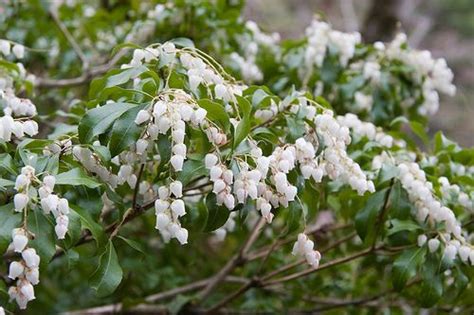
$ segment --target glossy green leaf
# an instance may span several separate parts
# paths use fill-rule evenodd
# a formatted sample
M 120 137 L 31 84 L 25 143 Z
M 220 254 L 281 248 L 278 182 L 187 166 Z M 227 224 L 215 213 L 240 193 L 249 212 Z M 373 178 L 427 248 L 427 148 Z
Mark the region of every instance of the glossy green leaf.
M 113 293 L 116 289 L 122 280 L 123 272 L 121 267 L 119 263 L 118 257 L 113 244 L 110 239 L 106 246 L 104 251 L 101 255 L 99 259 L 99 264 L 95 272 L 91 277 L 90 282 L 91 287 L 95 290 L 98 296 L 101 297 L 109 295 Z
M 229 129 L 230 125 L 229 117 L 224 107 L 220 104 L 212 101 L 208 99 L 200 99 L 202 100 L 198 100 L 198 102 L 199 106 L 207 110 L 207 118 L 217 124 L 225 130 L 227 131 Z
M 11 241 L 11 236 L 13 228 L 19 227 L 22 219 L 22 215 L 20 213 L 14 212 L 14 204 L 10 203 L 0 206 L 0 222 L 0 252 L 4 253 Z
M 364 240 L 368 242 L 372 242 L 375 232 L 375 228 L 377 217 L 383 206 L 388 189 L 388 187 L 375 193 L 369 197 L 363 209 L 362 209 L 356 214 L 355 221 L 355 225 L 358 235 Z
M 209 232 L 213 231 L 217 229 L 225 224 L 230 214 L 230 212 L 225 206 L 221 205 L 217 205 L 216 196 L 214 193 L 209 193 L 206 197 L 206 201 L 205 201 L 208 212 L 208 215 L 205 227 L 203 232 Z
M 425 256 L 426 248 L 420 247 L 422 248 L 411 249 L 405 250 L 395 261 L 393 265 L 392 274 L 392 283 L 395 290 L 400 291 L 404 288 L 407 281 L 411 278 L 415 276 L 418 267 L 423 263 Z
M 113 157 L 117 155 L 123 151 L 129 148 L 131 144 L 135 143 L 142 133 L 143 127 L 136 124 L 135 120 L 139 111 L 145 108 L 146 104 L 133 107 L 129 109 L 118 118 L 113 125 L 111 134 L 109 144 L 108 144 L 110 152 Z
M 97 182 L 94 178 L 90 176 L 81 168 L 75 168 L 69 171 L 56 175 L 56 185 L 64 185 L 77 186 L 82 185 L 91 188 L 95 188 L 100 186 L 101 184 Z
M 82 143 L 89 143 L 97 136 L 104 133 L 109 129 L 116 119 L 129 109 L 135 105 L 124 103 L 108 103 L 103 106 L 99 107 L 89 110 L 81 120 L 78 127 L 79 139 Z

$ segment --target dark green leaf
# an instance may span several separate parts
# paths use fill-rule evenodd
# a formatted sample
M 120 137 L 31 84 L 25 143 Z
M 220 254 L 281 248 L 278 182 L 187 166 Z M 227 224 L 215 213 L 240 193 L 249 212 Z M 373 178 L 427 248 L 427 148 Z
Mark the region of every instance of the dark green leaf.
M 204 161 L 202 160 L 193 160 L 189 159 L 187 160 L 186 160 L 183 166 L 183 170 L 178 174 L 178 180 L 182 182 L 183 186 L 187 185 L 190 182 L 194 179 L 207 174 L 208 172 L 204 165 Z
M 84 172 L 82 168 L 75 168 L 71 170 L 63 173 L 58 174 L 56 177 L 56 185 L 65 185 L 76 186 L 83 185 L 90 188 L 95 188 L 100 186 L 101 184 L 95 181 L 95 179 Z
M 396 260 L 393 265 L 392 276 L 392 282 L 395 290 L 400 291 L 404 288 L 407 281 L 415 275 L 418 267 L 424 261 L 426 250 L 422 246 L 421 248 L 409 249 L 403 252 Z
M 93 237 L 96 241 L 98 246 L 102 246 L 106 241 L 106 236 L 103 227 L 94 220 L 87 211 L 79 207 L 74 205 L 70 205 L 71 211 L 78 215 L 81 221 L 82 227 L 90 231 Z
M 365 241 L 370 243 L 373 239 L 375 232 L 375 228 L 377 216 L 382 208 L 384 204 L 385 199 L 388 188 L 386 188 L 375 193 L 369 197 L 363 209 L 362 209 L 356 214 L 355 221 L 355 225 L 358 235 Z
M 212 101 L 208 99 L 202 99 L 198 101 L 199 106 L 207 110 L 207 118 L 221 126 L 226 132 L 229 129 L 230 125 L 229 117 L 224 107 L 220 104 Z
M 11 235 L 14 228 L 19 227 L 22 219 L 22 215 L 18 212 L 14 212 L 14 207 L 12 203 L 0 206 L 0 252 L 3 253 L 5 252 L 12 239 Z
M 208 216 L 206 224 L 203 232 L 209 232 L 213 231 L 217 229 L 225 224 L 230 214 L 230 212 L 227 208 L 222 205 L 217 205 L 216 196 L 214 193 L 209 193 L 206 198 L 206 205 L 208 212 Z
M 36 249 L 43 262 L 49 262 L 51 258 L 52 258 L 56 251 L 55 245 L 56 241 L 56 235 L 54 229 L 54 225 L 50 218 L 45 215 L 41 210 L 37 209 L 36 211 L 29 211 L 28 216 L 28 230 L 34 234 L 34 239 L 29 242 L 30 246 Z
M 91 287 L 96 291 L 98 296 L 101 297 L 109 295 L 114 292 L 122 280 L 123 272 L 118 260 L 118 259 L 113 243 L 109 240 L 105 248 L 105 250 L 101 255 L 99 259 L 99 264 L 96 270 L 90 279 Z
M 110 139 L 109 143 L 109 147 L 112 157 L 116 156 L 123 151 L 129 148 L 131 144 L 135 143 L 140 136 L 142 131 L 143 127 L 138 126 L 135 122 L 138 112 L 144 108 L 148 104 L 143 104 L 129 109 L 117 119 L 113 125 Z
M 108 103 L 103 106 L 92 109 L 87 112 L 80 122 L 78 127 L 79 139 L 82 143 L 89 143 L 96 136 L 104 133 L 108 130 L 115 120 L 134 105 L 126 103 Z

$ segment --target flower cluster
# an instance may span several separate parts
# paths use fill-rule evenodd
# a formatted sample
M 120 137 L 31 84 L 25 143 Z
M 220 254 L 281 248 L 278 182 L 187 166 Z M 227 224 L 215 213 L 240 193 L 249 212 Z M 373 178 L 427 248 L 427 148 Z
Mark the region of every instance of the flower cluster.
M 186 128 L 186 124 L 190 124 L 195 127 L 203 126 L 205 120 L 207 111 L 193 102 L 191 97 L 183 91 L 173 93 L 173 96 L 165 96 L 163 100 L 158 100 L 149 110 L 141 110 L 136 117 L 135 123 L 139 125 L 147 123 L 147 132 L 142 138 L 137 141 L 136 152 L 141 155 L 145 152 L 149 145 L 149 140 L 155 141 L 160 134 L 167 134 L 171 129 L 172 149 L 172 156 L 170 161 L 175 171 L 181 171 L 186 157 L 186 153 L 187 149 L 184 143 Z
M 361 195 L 367 191 L 374 192 L 375 188 L 373 182 L 368 180 L 358 164 L 353 161 L 347 154 L 346 147 L 351 141 L 349 128 L 345 126 L 341 126 L 333 116 L 332 111 L 325 111 L 324 113 L 315 117 L 316 130 L 323 139 L 326 146 L 324 153 L 325 173 L 333 180 L 337 179 L 345 183 L 347 183 Z
M 34 289 L 33 286 L 39 284 L 39 270 L 40 258 L 37 254 L 34 248 L 27 247 L 29 238 L 28 237 L 28 231 L 22 228 L 13 229 L 12 236 L 13 242 L 9 245 L 16 253 L 20 253 L 22 259 L 19 261 L 14 261 L 10 263 L 8 277 L 13 280 L 18 279 L 15 286 L 11 286 L 8 291 L 9 296 L 11 300 L 15 300 L 21 309 L 25 309 L 28 302 L 35 299 Z
M 35 175 L 35 169 L 30 166 L 24 166 L 22 170 L 21 174 L 16 177 L 15 188 L 18 192 L 14 197 L 14 203 L 15 211 L 20 212 L 27 211 L 25 210 L 30 202 L 33 203 L 36 198 L 36 193 L 39 194 L 41 208 L 45 214 L 52 213 L 56 221 L 55 231 L 58 239 L 64 239 L 68 230 L 69 220 L 68 215 L 70 210 L 68 200 L 64 198 L 60 198 L 55 194 L 53 192 L 56 181 L 55 177 L 51 175 L 44 176 L 42 183 Z M 39 189 L 31 189 L 34 185 L 38 186 L 39 183 Z
M 88 171 L 93 173 L 97 175 L 101 180 L 109 184 L 113 188 L 117 187 L 119 181 L 119 177 L 106 167 L 101 164 L 99 157 L 94 154 L 89 148 L 83 147 L 77 145 L 72 147 L 72 151 L 74 158 L 78 160 Z
M 2 39 L 0 39 L 0 52 L 4 57 L 8 57 L 12 54 L 16 57 L 14 58 L 20 59 L 24 58 L 25 54 L 25 48 L 23 45 L 15 43 L 12 45 L 9 41 Z
M 454 184 L 450 184 L 449 180 L 445 177 L 440 177 L 438 180 L 441 186 L 440 188 L 442 196 L 445 201 L 449 203 L 454 203 L 458 202 L 459 204 L 467 209 L 472 210 L 473 208 L 473 202 L 470 198 L 468 194 L 464 192 L 460 189 L 459 185 Z
M 414 69 L 413 74 L 415 81 L 422 85 L 422 94 L 424 101 L 422 105 L 418 108 L 418 112 L 422 115 L 428 114 L 432 115 L 437 112 L 439 105 L 439 97 L 438 92 L 453 96 L 457 88 L 452 84 L 453 76 L 453 72 L 448 68 L 445 58 L 434 59 L 429 51 L 422 51 L 406 49 L 402 47 L 407 44 L 407 38 L 405 34 L 401 33 L 396 36 L 392 42 L 388 44 L 385 53 L 388 58 L 400 60 Z
M 299 233 L 298 238 L 293 247 L 292 254 L 296 256 L 303 256 L 306 260 L 309 265 L 315 268 L 318 268 L 321 257 L 320 251 L 314 250 L 314 242 L 307 237 L 304 233 Z
M 402 140 L 396 140 L 391 136 L 383 132 L 382 128 L 378 127 L 371 123 L 362 121 L 354 114 L 349 113 L 343 116 L 338 116 L 337 119 L 341 126 L 344 126 L 350 129 L 352 133 L 361 137 L 365 137 L 369 140 L 378 142 L 382 146 L 390 148 L 395 144 L 401 147 L 405 147 L 406 143 Z
M 452 210 L 447 207 L 442 205 L 434 196 L 432 192 L 433 188 L 432 183 L 428 182 L 424 172 L 417 163 L 411 162 L 409 163 L 405 162 L 398 165 L 400 180 L 403 186 L 407 192 L 411 202 L 414 204 L 417 210 L 417 219 L 421 222 L 428 220 L 429 224 L 444 223 L 444 228 L 447 232 L 440 236 L 446 245 L 444 255 L 448 258 L 452 260 L 459 254 L 461 260 L 466 262 L 471 252 L 474 254 L 474 250 L 469 245 L 462 234 L 461 226 Z M 428 245 L 433 253 L 439 246 L 439 241 L 428 240 Z M 418 243 L 424 243 L 420 239 Z
M 35 105 L 28 99 L 20 98 L 15 95 L 12 89 L 8 88 L 4 92 L 0 86 L 0 99 L 3 103 L 3 112 L 5 116 L 0 117 L 0 139 L 6 141 L 11 141 L 12 134 L 19 139 L 23 138 L 25 134 L 32 137 L 38 133 L 38 125 L 35 121 L 30 119 L 32 117 L 37 113 Z M 13 117 L 19 118 L 17 120 Z
M 210 179 L 213 183 L 213 192 L 216 196 L 217 204 L 220 205 L 224 204 L 231 211 L 235 206 L 235 198 L 232 192 L 232 185 L 234 178 L 234 173 L 223 164 L 219 162 L 219 158 L 214 154 L 210 153 L 205 156 L 205 167 L 209 169 L 210 175 Z
M 314 65 L 316 65 L 321 68 L 329 46 L 332 46 L 336 48 L 339 54 L 339 60 L 341 65 L 346 66 L 348 62 L 354 55 L 355 51 L 355 47 L 361 40 L 361 35 L 358 33 L 344 33 L 339 31 L 333 30 L 328 23 L 317 20 L 313 20 L 310 26 L 306 30 L 306 35 L 308 39 L 308 45 L 305 52 L 305 65 L 310 68 Z
M 174 181 L 169 184 L 169 187 L 161 186 L 158 191 L 159 197 L 155 202 L 156 226 L 166 243 L 172 238 L 175 238 L 183 245 L 187 243 L 188 235 L 188 231 L 182 227 L 179 221 L 179 218 L 185 215 L 186 211 L 184 202 L 181 198 L 183 197 L 182 190 L 182 183 L 179 181 Z

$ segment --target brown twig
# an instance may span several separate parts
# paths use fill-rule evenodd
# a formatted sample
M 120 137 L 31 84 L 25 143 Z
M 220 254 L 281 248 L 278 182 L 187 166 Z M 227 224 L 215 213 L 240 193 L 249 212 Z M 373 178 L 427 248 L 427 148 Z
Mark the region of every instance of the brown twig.
M 365 249 L 354 254 L 331 261 L 325 264 L 320 265 L 318 268 L 309 268 L 302 271 L 291 274 L 287 276 L 276 279 L 272 281 L 267 281 L 260 284 L 263 286 L 269 286 L 279 284 L 296 279 L 300 278 L 307 275 L 329 268 L 346 262 L 351 261 L 364 256 L 370 254 L 378 249 L 378 247 L 373 248 L 371 247 L 366 249 Z
M 246 255 L 248 251 L 253 244 L 256 240 L 262 229 L 265 223 L 265 219 L 261 218 L 259 220 L 253 229 L 249 237 L 244 244 L 238 253 L 232 257 L 216 275 L 212 279 L 207 285 L 200 293 L 197 298 L 197 302 L 203 302 L 212 292 L 215 287 L 234 269 L 238 266 L 244 263 L 247 259 Z
M 105 73 L 109 70 L 114 67 L 119 60 L 126 55 L 127 51 L 128 50 L 124 49 L 114 55 L 110 61 L 98 66 L 90 68 L 82 73 L 80 76 L 73 78 L 63 79 L 37 78 L 35 85 L 40 88 L 59 88 L 75 86 L 81 85 L 89 82 L 93 78 L 97 76 Z

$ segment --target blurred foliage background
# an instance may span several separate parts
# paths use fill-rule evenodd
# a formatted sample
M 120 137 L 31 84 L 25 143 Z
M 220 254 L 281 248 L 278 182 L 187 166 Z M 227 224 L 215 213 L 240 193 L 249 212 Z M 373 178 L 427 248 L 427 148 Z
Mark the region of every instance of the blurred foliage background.
M 407 33 L 410 44 L 413 48 L 430 50 L 435 57 L 444 57 L 455 74 L 456 96 L 442 98 L 440 109 L 431 122 L 431 131 L 442 130 L 461 144 L 468 146 L 474 145 L 474 125 L 472 121 L 474 114 L 474 108 L 470 101 L 474 96 L 474 1 L 470 0 L 390 0 L 386 1 L 366 0 L 248 0 L 245 11 L 246 17 L 259 23 L 264 30 L 279 32 L 283 38 L 296 38 L 301 36 L 315 14 L 320 14 L 337 29 L 344 31 L 359 31 L 368 42 L 374 39 L 390 40 L 393 33 L 399 30 Z M 384 27 L 377 29 L 377 24 Z

